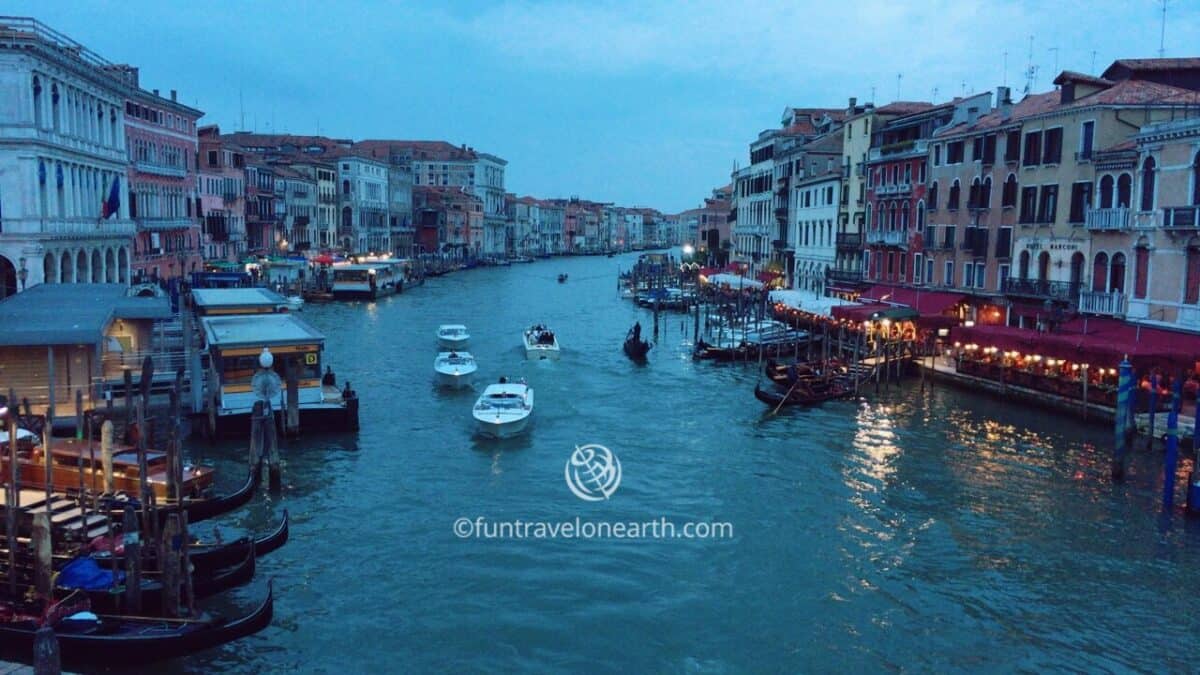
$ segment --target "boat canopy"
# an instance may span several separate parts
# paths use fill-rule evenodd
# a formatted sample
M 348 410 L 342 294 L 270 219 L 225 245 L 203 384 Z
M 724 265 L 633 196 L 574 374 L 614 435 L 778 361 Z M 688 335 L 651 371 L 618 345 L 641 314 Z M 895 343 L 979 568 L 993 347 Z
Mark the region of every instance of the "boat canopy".
M 226 349 L 234 347 L 284 345 L 300 345 L 324 342 L 325 336 L 310 325 L 293 314 L 283 313 L 279 314 L 237 315 L 206 317 L 201 320 L 207 343 L 211 348 Z

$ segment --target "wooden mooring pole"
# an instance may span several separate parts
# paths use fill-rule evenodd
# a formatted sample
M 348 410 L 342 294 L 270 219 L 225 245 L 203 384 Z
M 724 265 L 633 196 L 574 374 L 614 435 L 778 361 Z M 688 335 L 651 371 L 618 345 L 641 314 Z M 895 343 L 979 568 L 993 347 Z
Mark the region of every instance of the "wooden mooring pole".
M 124 509 L 122 525 L 126 579 L 125 590 L 125 612 L 138 615 L 141 611 L 141 568 L 140 533 L 137 514 L 132 506 L 126 505 Z
M 1114 432 L 1115 448 L 1111 471 L 1113 481 L 1120 481 L 1124 479 L 1129 443 L 1127 432 L 1128 418 L 1127 411 L 1131 404 L 1131 398 L 1133 391 L 1133 368 L 1127 357 L 1119 365 L 1117 404 L 1115 414 L 1115 424 Z
M 18 546 L 17 533 L 17 515 L 20 508 L 19 467 L 17 453 L 17 422 L 16 397 L 11 388 L 9 394 L 9 408 L 7 417 L 9 440 L 9 451 L 8 460 L 10 469 L 7 483 L 6 516 L 6 542 L 8 553 L 8 576 L 10 597 L 17 598 L 16 559 L 16 550 Z
M 1172 388 L 1171 402 L 1167 420 L 1167 434 L 1164 463 L 1163 510 L 1168 511 L 1173 509 L 1174 492 L 1178 461 L 1178 420 L 1182 399 L 1183 372 L 1176 374 Z

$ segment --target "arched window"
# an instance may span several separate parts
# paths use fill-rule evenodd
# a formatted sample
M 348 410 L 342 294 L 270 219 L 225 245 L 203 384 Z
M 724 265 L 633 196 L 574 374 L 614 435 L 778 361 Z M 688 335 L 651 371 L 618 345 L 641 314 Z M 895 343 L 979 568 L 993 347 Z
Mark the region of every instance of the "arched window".
M 1014 173 L 1010 173 L 1005 181 L 1002 192 L 1002 207 L 1015 207 L 1017 202 L 1018 186 L 1017 180 Z
M 947 204 L 947 208 L 951 210 L 957 210 L 959 206 L 961 189 L 959 180 L 955 179 L 952 184 L 949 191 L 949 196 Z
M 1117 183 L 1117 207 L 1126 208 L 1130 207 L 1131 203 L 1131 185 L 1132 179 L 1129 174 L 1124 173 L 1119 176 Z
M 975 177 L 972 182 L 969 188 L 968 205 L 969 209 L 979 208 L 981 201 L 980 191 L 981 185 L 979 177 Z
M 1141 194 L 1140 207 L 1142 211 L 1150 211 L 1154 208 L 1155 174 L 1156 163 L 1152 157 L 1148 157 L 1143 163 L 1141 181 Z
M 1104 175 L 1100 181 L 1100 201 L 1099 208 L 1105 209 L 1113 207 L 1113 199 L 1114 181 L 1112 175 Z
M 1200 152 L 1198 152 L 1194 159 L 1192 166 L 1192 191 L 1191 204 L 1194 206 L 1200 206 Z
M 928 198 L 930 206 L 930 209 L 936 210 L 938 202 L 938 183 L 935 179 L 932 183 L 929 189 L 929 193 Z
M 1200 240 L 1193 237 L 1188 246 L 1186 260 L 1186 273 L 1184 303 L 1197 304 L 1200 300 Z
M 1150 262 L 1149 248 L 1144 245 L 1139 245 L 1135 250 L 1135 280 L 1134 297 L 1141 299 L 1145 299 L 1147 292 L 1149 266 Z
M 1020 254 L 1019 259 L 1018 274 L 1018 278 L 1023 279 L 1029 279 L 1030 255 L 1029 251 L 1023 250 Z
M 1126 266 L 1126 258 L 1123 252 L 1117 252 L 1112 255 L 1110 270 L 1109 291 L 1116 293 L 1124 293 L 1124 289 Z
M 1048 281 L 1050 261 L 1050 254 L 1046 251 L 1042 251 L 1038 257 L 1038 281 Z
M 900 214 L 900 229 L 906 231 L 909 229 L 910 207 L 910 203 L 906 201 L 902 203 Z
M 926 216 L 924 201 L 919 201 L 917 205 L 916 226 L 918 231 L 923 231 L 925 226 Z
M 342 227 L 348 229 L 353 227 L 353 216 L 351 207 L 347 206 L 342 209 Z
M 1085 255 L 1081 252 L 1077 251 L 1071 256 L 1070 267 L 1070 295 L 1077 295 L 1081 287 L 1084 273 L 1084 269 L 1086 262 Z
M 344 195 L 351 195 L 351 185 L 349 180 L 344 179 L 342 182 L 342 189 Z
M 34 109 L 34 123 L 36 128 L 41 128 L 42 124 L 42 103 L 41 98 L 42 88 L 39 77 L 34 76 L 32 80 L 33 107 Z
M 60 128 L 60 112 L 59 108 L 60 96 L 56 82 L 51 87 L 51 126 L 57 132 Z
M 983 180 L 982 184 L 979 204 L 980 208 L 990 208 L 990 196 L 992 188 L 992 178 L 989 176 Z
M 1105 292 L 1108 279 L 1108 254 L 1101 252 L 1096 254 L 1093 265 L 1093 277 L 1092 290 L 1096 292 Z

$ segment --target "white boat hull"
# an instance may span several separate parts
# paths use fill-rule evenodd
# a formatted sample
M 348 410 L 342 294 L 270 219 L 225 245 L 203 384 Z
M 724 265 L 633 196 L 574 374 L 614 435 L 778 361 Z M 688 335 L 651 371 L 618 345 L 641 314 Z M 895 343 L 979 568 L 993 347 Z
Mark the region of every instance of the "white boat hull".
M 491 438 L 509 438 L 520 434 L 527 428 L 529 417 L 525 416 L 518 419 L 483 419 L 477 416 L 476 420 L 477 430 L 480 435 Z
M 452 373 L 440 371 L 436 371 L 436 380 L 439 385 L 452 388 L 458 388 L 470 386 L 474 379 L 475 370 L 473 369 L 468 371 L 456 373 Z
M 469 337 L 456 338 L 454 337 L 438 337 L 438 346 L 441 351 L 455 351 L 460 352 L 469 349 Z
M 560 357 L 560 351 L 557 345 L 530 345 L 526 344 L 526 358 L 529 360 L 558 360 Z

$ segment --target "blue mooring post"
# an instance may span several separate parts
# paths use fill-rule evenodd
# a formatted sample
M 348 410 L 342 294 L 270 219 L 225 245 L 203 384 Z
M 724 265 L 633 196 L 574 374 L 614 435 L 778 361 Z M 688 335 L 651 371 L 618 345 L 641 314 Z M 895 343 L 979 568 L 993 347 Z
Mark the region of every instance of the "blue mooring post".
M 1158 373 L 1151 375 L 1150 382 L 1149 404 L 1148 417 L 1148 440 L 1147 449 L 1153 449 L 1155 434 L 1155 429 L 1156 411 L 1158 403 L 1159 379 Z
M 1127 357 L 1119 365 L 1117 406 L 1115 413 L 1115 449 L 1111 473 L 1113 481 L 1120 481 L 1124 478 L 1128 444 L 1127 428 L 1128 422 L 1128 411 L 1133 387 L 1132 366 Z
M 1167 511 L 1171 510 L 1173 506 L 1174 490 L 1178 461 L 1178 418 L 1182 400 L 1182 373 L 1176 376 L 1172 390 L 1171 403 L 1167 421 L 1167 433 L 1165 453 L 1164 476 L 1163 509 Z M 1191 490 L 1189 486 L 1189 498 Z

